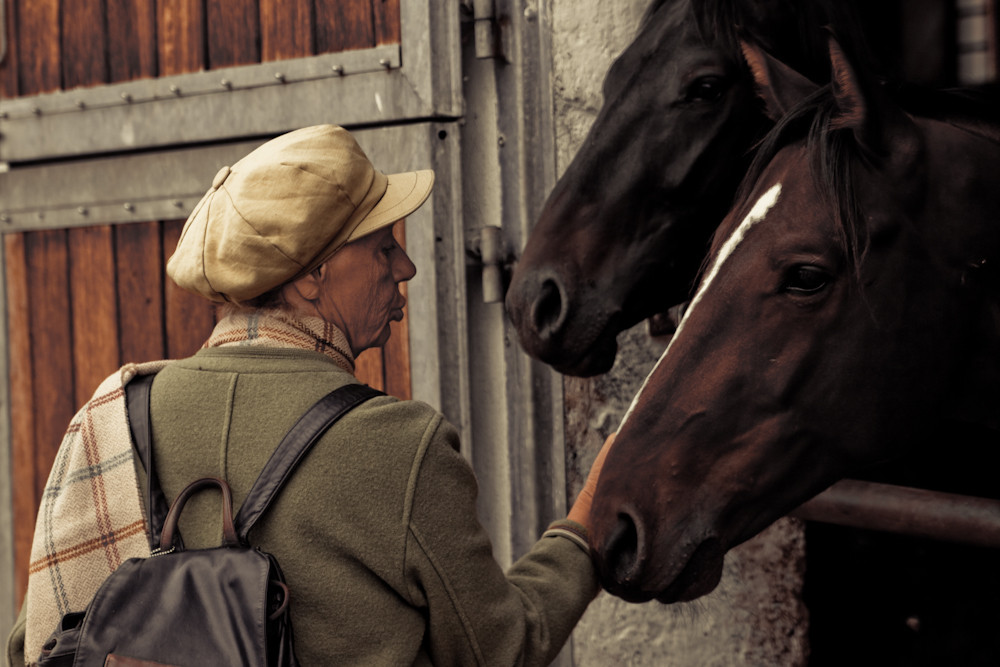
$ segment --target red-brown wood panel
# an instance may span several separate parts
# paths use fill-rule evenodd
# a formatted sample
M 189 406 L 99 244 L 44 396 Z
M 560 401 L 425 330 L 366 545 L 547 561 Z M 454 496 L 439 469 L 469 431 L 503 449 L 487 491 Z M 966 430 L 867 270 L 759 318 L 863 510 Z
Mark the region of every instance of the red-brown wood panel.
M 16 22 L 20 39 L 17 40 L 18 48 L 19 88 L 21 95 L 31 95 L 58 90 L 61 85 L 61 65 L 59 16 L 59 0 L 19 0 L 16 4 Z
M 371 48 L 375 41 L 372 9 L 370 3 L 344 2 L 340 0 L 315 0 L 316 12 L 316 53 L 336 52 L 354 49 Z
M 106 49 L 101 47 L 107 43 L 107 36 L 103 3 L 90 0 L 78 0 L 74 2 L 63 2 L 61 6 L 61 16 L 62 85 L 64 89 L 105 83 L 108 77 Z
M 309 56 L 314 54 L 313 38 L 314 30 L 311 0 L 259 0 L 261 32 L 261 57 L 263 61 L 271 61 Z
M 118 310 L 115 277 L 114 241 L 112 227 L 106 225 L 73 229 L 68 234 L 72 339 L 74 371 L 74 406 L 81 406 L 90 398 L 99 384 L 120 366 L 118 334 Z
M 160 222 L 121 224 L 115 227 L 116 242 L 119 326 L 120 332 L 120 359 L 122 363 L 147 361 L 166 358 L 164 338 L 163 292 L 164 272 Z
M 16 25 L 17 25 L 14 0 L 0 0 L 4 3 L 5 15 L 7 23 L 6 28 L 7 50 L 6 55 L 0 65 L 0 98 L 12 98 L 19 95 L 17 58 L 17 36 Z
M 36 231 L 25 238 L 25 251 L 29 285 L 31 356 L 33 375 L 32 409 L 35 415 L 34 438 L 35 442 L 36 506 L 53 460 L 66 428 L 77 408 L 74 396 L 72 346 L 69 322 L 70 302 L 67 238 L 66 231 Z
M 33 389 L 32 356 L 30 352 L 30 300 L 24 238 L 23 234 L 9 234 L 4 237 L 8 326 L 11 441 L 12 478 L 17 481 L 12 487 L 12 510 L 14 518 L 15 589 L 17 593 L 16 606 L 20 607 L 27 582 L 27 573 L 37 502 L 40 492 L 37 488 L 34 453 L 35 447 L 35 419 L 32 401 Z
M 179 288 L 172 280 L 166 279 L 164 287 L 165 321 L 167 352 L 169 358 L 180 358 L 189 356 L 197 351 L 209 337 L 215 324 L 215 309 L 212 303 L 204 298 Z M 176 247 L 184 221 L 177 220 L 164 223 L 163 239 L 164 265 Z
M 204 29 L 204 17 L 202 0 L 158 0 L 157 10 L 159 70 L 161 75 L 170 75 L 198 71 L 205 66 Z
M 401 43 L 400 0 L 371 0 L 374 14 L 376 43 L 379 45 Z
M 257 63 L 260 59 L 260 27 L 257 1 L 253 0 L 207 0 L 206 4 L 208 39 L 208 68 L 214 68 Z
M 362 382 L 376 389 L 383 391 L 385 387 L 382 351 L 380 348 L 371 348 L 362 352 L 355 361 L 355 376 Z
M 156 9 L 154 0 L 105 0 L 107 16 L 109 82 L 120 82 L 155 76 L 157 71 Z

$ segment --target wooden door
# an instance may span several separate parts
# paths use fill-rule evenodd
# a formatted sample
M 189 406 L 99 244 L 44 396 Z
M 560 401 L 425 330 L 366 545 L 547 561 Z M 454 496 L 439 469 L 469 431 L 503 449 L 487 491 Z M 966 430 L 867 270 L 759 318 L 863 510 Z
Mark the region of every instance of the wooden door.
M 42 210 L 37 213 L 37 229 L 23 222 L 3 235 L 8 326 L 11 466 L 15 591 L 18 607 L 25 591 L 34 518 L 51 463 L 71 417 L 104 378 L 125 362 L 184 357 L 199 349 L 217 320 L 213 305 L 176 287 L 165 275 L 164 266 L 179 237 L 184 213 L 169 219 L 107 221 L 81 203 L 76 210 L 87 224 L 53 225 Z M 0 95 L 6 100 L 59 98 L 51 93 L 160 77 L 375 47 L 400 42 L 400 0 L 79 0 L 0 0 L 6 3 L 7 53 L 0 66 Z M 357 360 L 360 380 L 402 398 L 411 397 L 407 321 L 395 324 L 389 344 L 383 350 L 369 350 Z M 36 155 L 24 161 L 34 167 L 61 156 Z M 10 190 L 0 190 L 0 210 L 4 197 L 17 198 Z M 114 136 L 107 150 L 114 160 Z M 84 119 L 79 132 L 91 131 Z M 0 139 L 0 159 L 4 159 L 4 143 Z M 12 175 L 21 167 L 16 161 L 11 166 Z

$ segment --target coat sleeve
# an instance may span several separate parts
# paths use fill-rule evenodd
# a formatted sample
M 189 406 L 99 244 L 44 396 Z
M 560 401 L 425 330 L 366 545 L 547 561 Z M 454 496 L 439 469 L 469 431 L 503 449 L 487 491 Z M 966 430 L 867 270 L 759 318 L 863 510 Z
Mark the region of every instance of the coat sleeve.
M 489 537 L 477 518 L 477 485 L 472 469 L 457 450 L 457 435 L 449 423 L 443 421 L 426 435 L 411 481 L 404 573 L 412 605 L 426 609 L 428 623 L 425 647 L 435 665 L 548 665 L 556 656 L 599 588 L 590 556 L 578 540 L 570 539 L 556 530 L 545 535 L 505 573 L 494 559 Z

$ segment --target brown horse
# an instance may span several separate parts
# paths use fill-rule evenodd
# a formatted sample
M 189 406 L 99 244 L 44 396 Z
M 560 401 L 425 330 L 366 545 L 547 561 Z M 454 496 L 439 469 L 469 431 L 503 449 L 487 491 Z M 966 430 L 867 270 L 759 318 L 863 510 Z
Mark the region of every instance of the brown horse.
M 815 81 L 828 81 L 825 25 L 835 25 L 842 40 L 850 40 L 852 53 L 863 49 L 851 0 L 653 0 L 635 38 L 608 71 L 604 85 L 604 104 L 579 152 L 550 195 L 512 277 L 505 303 L 525 351 L 567 374 L 592 375 L 608 371 L 616 357 L 616 334 L 687 299 L 714 229 L 730 207 L 735 191 L 749 164 L 753 146 L 770 126 L 753 91 L 753 80 L 739 50 L 738 35 L 748 36 Z
M 908 115 L 860 77 L 834 41 L 830 48 L 833 83 L 800 100 L 803 88 L 793 73 L 756 48 L 746 51 L 769 108 L 791 110 L 771 132 L 749 174 L 745 195 L 719 226 L 701 282 L 671 342 L 626 415 L 605 464 L 594 499 L 593 542 L 603 585 L 611 592 L 629 600 L 687 601 L 711 591 L 719 581 L 724 554 L 838 479 L 893 454 L 939 419 L 955 417 L 1000 428 L 1000 276 L 995 272 L 1000 259 L 1000 147 L 994 131 Z

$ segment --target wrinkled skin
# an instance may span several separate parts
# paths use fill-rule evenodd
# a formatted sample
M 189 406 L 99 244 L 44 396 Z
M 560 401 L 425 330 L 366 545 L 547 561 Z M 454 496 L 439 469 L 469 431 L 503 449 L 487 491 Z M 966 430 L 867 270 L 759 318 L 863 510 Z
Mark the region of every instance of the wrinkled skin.
M 746 203 L 727 216 L 711 249 L 712 264 L 668 348 L 630 410 L 607 457 L 593 501 L 592 539 L 602 583 L 609 591 L 628 600 L 688 601 L 711 591 L 719 582 L 725 553 L 849 472 L 888 456 L 971 395 L 998 396 L 997 292 L 976 285 L 968 267 L 1000 258 L 1000 232 L 994 219 L 1000 200 L 993 178 L 1000 168 L 1000 146 L 943 123 L 909 118 L 866 95 L 837 49 L 833 58 L 846 83 L 835 92 L 839 113 L 833 118 L 852 132 L 871 159 L 855 161 L 854 183 L 871 245 L 858 265 L 843 243 L 823 186 L 812 176 L 810 149 L 801 141 L 781 149 L 763 172 Z M 765 215 L 748 227 L 743 224 L 751 210 Z M 764 205 L 776 184 L 778 194 L 770 209 Z
M 730 206 L 756 142 L 770 126 L 754 93 L 754 85 L 734 36 L 737 24 L 768 50 L 780 55 L 814 81 L 826 78 L 826 24 L 851 26 L 855 24 L 848 0 L 661 0 L 653 3 L 634 40 L 609 70 L 604 85 L 604 104 L 579 152 L 551 193 L 514 272 L 506 299 L 507 310 L 526 352 L 568 375 L 590 376 L 608 371 L 614 362 L 620 332 L 687 299 L 715 228 Z M 694 9 L 714 2 L 730 15 L 713 28 L 696 19 Z

